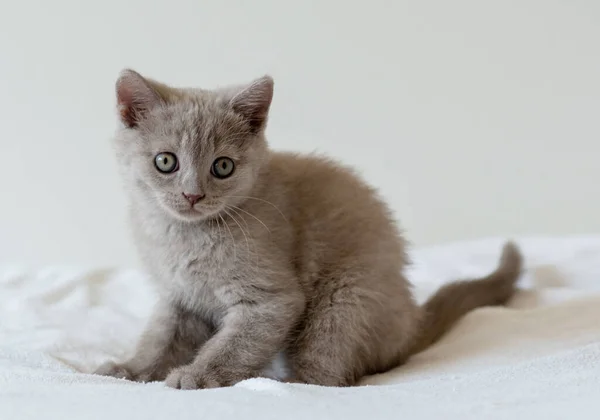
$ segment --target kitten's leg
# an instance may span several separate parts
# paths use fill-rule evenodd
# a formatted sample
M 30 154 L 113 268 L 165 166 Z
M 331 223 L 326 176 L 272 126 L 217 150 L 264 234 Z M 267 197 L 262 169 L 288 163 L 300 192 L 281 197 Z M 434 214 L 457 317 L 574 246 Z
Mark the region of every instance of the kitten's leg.
M 174 370 L 167 376 L 166 383 L 170 387 L 183 389 L 212 388 L 232 385 L 243 380 L 256 377 L 283 347 L 289 333 L 304 308 L 304 299 L 297 296 L 278 296 L 270 294 L 260 301 L 241 301 L 230 309 L 225 317 L 221 328 L 201 349 L 192 363 Z
M 301 332 L 289 350 L 288 356 L 293 376 L 286 382 L 312 384 L 326 386 L 349 386 L 356 382 L 360 368 L 357 354 L 360 350 L 361 344 L 351 329 L 357 326 L 353 311 L 344 311 L 340 308 L 332 307 L 330 311 L 320 310 L 312 311 Z
M 133 357 L 124 363 L 119 365 L 112 362 L 108 362 L 99 367 L 95 373 L 100 375 L 111 376 L 144 382 L 163 380 L 172 369 L 187 364 L 192 360 L 198 349 L 210 336 L 210 329 L 202 319 L 194 314 L 182 310 L 170 304 L 160 304 L 155 311 L 138 343 Z
M 407 316 L 415 306 L 409 299 L 405 302 L 399 297 L 375 295 L 372 291 L 344 286 L 329 292 L 321 291 L 321 300 L 308 310 L 305 321 L 298 335 L 288 348 L 288 358 L 293 375 L 288 381 L 328 386 L 353 386 L 364 375 L 389 368 L 400 362 L 399 351 L 414 327 L 413 316 Z M 398 309 L 403 307 L 405 314 Z M 386 316 L 381 316 L 383 310 Z

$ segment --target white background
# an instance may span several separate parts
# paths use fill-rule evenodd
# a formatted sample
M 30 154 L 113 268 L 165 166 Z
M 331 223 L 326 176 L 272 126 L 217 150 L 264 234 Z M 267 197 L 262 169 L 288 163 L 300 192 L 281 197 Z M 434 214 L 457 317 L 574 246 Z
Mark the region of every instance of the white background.
M 253 1 L 47 0 L 14 1 L 0 1 L 0 262 L 32 264 L 81 264 L 130 266 L 137 263 L 125 221 L 125 201 L 108 140 L 116 127 L 113 83 L 122 67 L 132 67 L 146 75 L 174 84 L 206 87 L 246 81 L 268 72 L 276 78 L 276 92 L 268 134 L 274 148 L 325 152 L 355 166 L 387 197 L 411 241 L 418 245 L 494 235 L 591 233 L 600 231 L 600 2 L 596 0 L 413 1 L 387 0 Z

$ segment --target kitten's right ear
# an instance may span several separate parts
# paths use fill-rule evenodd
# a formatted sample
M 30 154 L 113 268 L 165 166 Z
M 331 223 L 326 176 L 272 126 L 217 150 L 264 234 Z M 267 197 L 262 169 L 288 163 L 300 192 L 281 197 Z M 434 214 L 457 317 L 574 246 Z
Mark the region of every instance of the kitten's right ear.
M 122 71 L 116 83 L 116 93 L 119 112 L 121 120 L 126 127 L 135 128 L 141 119 L 154 107 L 160 105 L 162 100 L 159 95 L 146 80 L 138 73 L 129 69 Z

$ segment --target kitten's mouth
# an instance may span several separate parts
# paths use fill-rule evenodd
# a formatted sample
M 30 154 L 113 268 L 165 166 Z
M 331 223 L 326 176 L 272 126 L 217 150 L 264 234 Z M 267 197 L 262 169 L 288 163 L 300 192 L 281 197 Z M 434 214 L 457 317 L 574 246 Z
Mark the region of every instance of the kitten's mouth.
M 192 204 L 187 201 L 181 200 L 182 197 L 177 196 L 173 197 L 160 197 L 158 201 L 163 209 L 167 211 L 171 216 L 179 220 L 189 222 L 198 222 L 209 218 L 219 213 L 223 207 L 221 201 L 212 197 L 205 199 L 192 205 Z

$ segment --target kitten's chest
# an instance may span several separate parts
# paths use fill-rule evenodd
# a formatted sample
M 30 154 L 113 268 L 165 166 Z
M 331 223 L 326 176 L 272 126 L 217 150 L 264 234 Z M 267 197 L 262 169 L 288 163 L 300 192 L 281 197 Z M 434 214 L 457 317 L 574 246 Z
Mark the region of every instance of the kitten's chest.
M 205 314 L 214 321 L 218 321 L 230 304 L 235 287 L 235 260 L 232 254 L 233 248 L 226 237 L 208 226 L 201 226 L 155 222 L 139 226 L 141 231 L 137 234 L 142 256 L 162 290 L 179 303 L 191 310 Z

